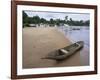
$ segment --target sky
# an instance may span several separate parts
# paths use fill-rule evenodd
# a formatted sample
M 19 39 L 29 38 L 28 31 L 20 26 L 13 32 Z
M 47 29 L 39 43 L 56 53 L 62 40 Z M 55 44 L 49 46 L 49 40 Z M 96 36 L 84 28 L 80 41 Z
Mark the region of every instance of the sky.
M 46 20 L 50 20 L 51 18 L 56 19 L 60 19 L 64 20 L 66 15 L 67 17 L 68 15 L 68 19 L 72 18 L 74 20 L 90 20 L 90 14 L 88 13 L 75 13 L 63 12 L 65 13 L 61 12 L 50 12 L 36 11 L 30 11 L 28 10 L 24 12 L 30 17 L 36 16 L 37 15 L 41 18 L 45 18 Z

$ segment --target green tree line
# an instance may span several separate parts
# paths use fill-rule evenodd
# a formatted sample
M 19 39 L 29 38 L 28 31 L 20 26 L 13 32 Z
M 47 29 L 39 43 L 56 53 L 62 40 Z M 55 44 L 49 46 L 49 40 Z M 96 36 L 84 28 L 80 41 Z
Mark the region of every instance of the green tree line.
M 50 20 L 46 20 L 45 18 L 40 18 L 40 17 L 36 15 L 37 16 L 30 17 L 23 11 L 22 15 L 23 13 L 23 27 L 27 26 L 28 28 L 29 26 L 29 24 L 38 24 L 38 25 L 42 24 L 46 24 L 50 26 L 55 26 L 53 25 L 62 26 L 60 25 L 64 26 L 62 25 L 66 24 L 70 26 L 89 26 L 90 24 L 90 20 L 83 21 L 83 20 L 78 21 L 74 20 L 71 18 L 68 20 L 68 15 L 67 17 L 66 15 L 64 20 L 59 19 L 55 19 L 51 18 Z

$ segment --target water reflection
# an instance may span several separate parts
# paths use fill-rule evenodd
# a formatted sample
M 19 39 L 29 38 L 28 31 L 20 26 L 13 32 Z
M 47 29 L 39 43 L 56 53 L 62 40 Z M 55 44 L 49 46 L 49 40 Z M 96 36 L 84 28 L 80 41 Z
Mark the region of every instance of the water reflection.
M 85 26 L 74 26 L 67 28 L 69 27 L 65 27 L 63 26 L 58 28 L 61 32 L 65 33 L 63 34 L 73 42 L 80 41 L 84 41 L 85 45 L 89 47 L 90 43 L 89 45 L 89 27 Z

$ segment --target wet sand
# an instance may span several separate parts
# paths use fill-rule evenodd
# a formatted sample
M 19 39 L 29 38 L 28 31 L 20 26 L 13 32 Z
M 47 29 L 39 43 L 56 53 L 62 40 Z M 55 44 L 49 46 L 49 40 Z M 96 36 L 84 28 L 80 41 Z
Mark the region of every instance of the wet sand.
M 41 59 L 43 57 L 49 53 L 49 52 L 62 48 L 71 44 L 71 43 L 68 38 L 67 38 L 59 31 L 55 28 L 36 28 L 28 27 L 30 28 L 26 27 L 28 28 L 23 28 L 23 36 L 22 34 L 23 38 L 23 68 L 35 68 L 56 67 L 71 66 L 78 66 L 82 65 L 80 59 L 80 52 L 78 52 L 73 55 L 69 58 L 63 61 L 59 62 L 55 61 L 56 60 Z

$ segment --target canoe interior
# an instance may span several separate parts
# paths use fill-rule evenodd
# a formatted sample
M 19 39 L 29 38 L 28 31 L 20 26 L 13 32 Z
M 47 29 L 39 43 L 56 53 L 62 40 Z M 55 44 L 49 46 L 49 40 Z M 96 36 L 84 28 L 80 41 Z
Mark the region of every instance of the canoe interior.
M 83 43 L 84 42 L 81 41 L 77 42 L 66 47 L 62 48 L 63 49 L 67 51 L 69 53 L 67 54 L 64 53 L 60 50 L 62 49 L 56 50 L 48 54 L 49 57 L 59 57 L 60 55 L 60 57 L 64 55 L 68 55 L 73 53 L 77 51 L 81 48 L 83 47 Z

